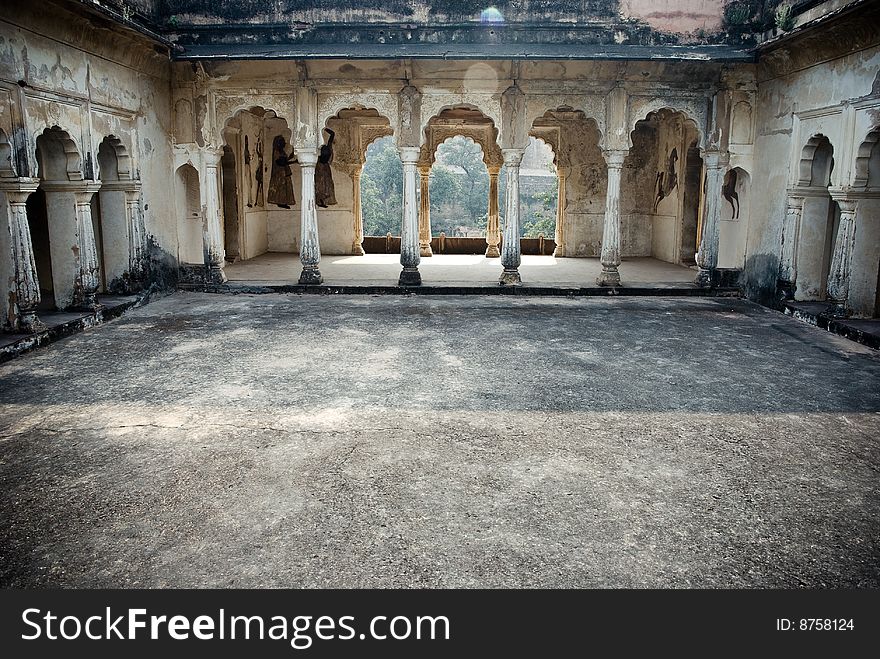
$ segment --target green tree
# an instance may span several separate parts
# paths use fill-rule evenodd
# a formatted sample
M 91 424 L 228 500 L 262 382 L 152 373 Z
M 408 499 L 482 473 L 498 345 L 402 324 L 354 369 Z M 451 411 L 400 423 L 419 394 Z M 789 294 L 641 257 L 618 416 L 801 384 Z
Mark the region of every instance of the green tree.
M 439 146 L 437 152 L 437 161 L 451 168 L 457 168 L 462 177 L 461 190 L 457 204 L 463 212 L 462 222 L 472 226 L 479 226 L 479 219 L 487 212 L 489 179 L 487 170 L 483 160 L 483 155 L 481 147 L 471 139 L 461 136 L 455 136 Z
M 376 236 L 384 236 L 389 232 L 395 235 L 399 235 L 402 215 L 402 195 L 403 177 L 402 164 L 390 136 L 375 141 L 368 147 L 366 161 L 361 178 L 361 201 L 365 235 Z

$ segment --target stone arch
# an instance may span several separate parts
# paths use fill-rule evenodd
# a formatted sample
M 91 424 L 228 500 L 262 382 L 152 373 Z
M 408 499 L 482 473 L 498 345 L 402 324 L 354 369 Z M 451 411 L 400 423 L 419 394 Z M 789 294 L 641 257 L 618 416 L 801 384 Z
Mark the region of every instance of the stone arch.
M 326 127 L 329 120 L 347 110 L 366 112 L 374 112 L 378 115 L 387 118 L 392 129 L 398 125 L 399 117 L 398 98 L 397 94 L 387 93 L 358 93 L 342 94 L 318 94 L 317 109 L 317 126 Z
M 118 180 L 132 180 L 131 159 L 128 149 L 121 139 L 112 134 L 105 137 L 99 145 L 97 157 L 98 161 L 98 178 L 103 181 Z M 109 170 L 109 174 L 105 173 L 105 169 Z
M 585 120 L 592 122 L 598 134 L 598 144 L 603 147 L 605 136 L 605 121 L 604 116 L 605 112 L 604 99 L 600 97 L 586 96 L 554 96 L 550 97 L 534 96 L 529 96 L 526 106 L 527 110 L 526 117 L 527 126 L 533 127 L 535 122 L 553 113 L 563 112 L 580 113 Z
M 201 264 L 205 262 L 204 247 L 204 221 L 202 209 L 199 173 L 192 164 L 186 163 L 177 168 L 175 175 L 175 186 L 176 206 L 178 214 L 177 222 L 178 240 L 178 259 L 181 264 Z
M 673 99 L 653 98 L 636 104 L 631 110 L 628 135 L 630 149 L 633 145 L 633 135 L 639 122 L 646 120 L 652 116 L 663 112 L 681 115 L 689 121 L 696 133 L 698 146 L 701 150 L 705 148 L 705 140 L 706 110 L 700 108 L 698 104 L 705 103 L 705 99 Z
M 797 185 L 801 187 L 826 187 L 830 184 L 830 180 L 834 165 L 834 148 L 827 136 L 819 133 L 810 138 L 802 148 L 799 163 Z
M 858 147 L 856 154 L 854 173 L 853 186 L 859 188 L 869 187 L 874 188 L 880 187 L 880 139 L 880 126 L 876 126 L 870 130 Z
M 605 207 L 605 196 L 607 184 L 607 167 L 601 148 L 602 134 L 598 121 L 571 103 L 549 108 L 530 122 L 529 138 L 538 138 L 551 146 L 558 176 L 555 241 L 554 256 L 597 256 L 599 250 Z
M 696 172 L 702 172 L 702 162 L 699 130 L 692 113 L 664 106 L 646 114 L 634 124 L 630 137 L 631 146 L 623 164 L 620 199 L 621 225 L 621 248 L 623 255 L 650 257 L 678 265 L 691 266 L 694 262 L 699 230 L 699 203 L 701 184 Z
M 0 127 L 0 178 L 8 178 L 16 176 L 15 168 L 13 160 L 13 147 L 4 130 Z
M 436 94 L 432 93 L 423 94 L 421 101 L 422 138 L 426 137 L 423 131 L 429 120 L 443 112 L 457 108 L 466 109 L 479 112 L 484 116 L 491 120 L 497 132 L 495 139 L 496 143 L 501 144 L 503 128 L 500 94 L 471 92 L 459 94 L 443 93 Z
M 75 181 L 84 179 L 81 154 L 75 140 L 70 136 L 69 132 L 56 125 L 45 129 L 36 139 L 36 155 L 38 166 L 38 177 L 46 181 Z
M 458 135 L 469 137 L 481 146 L 484 156 L 484 164 L 501 164 L 504 160 L 499 144 L 499 127 L 492 117 L 473 104 L 461 103 L 443 107 L 423 123 L 422 135 L 423 139 L 420 161 L 424 164 L 432 164 L 438 146 L 449 138 Z

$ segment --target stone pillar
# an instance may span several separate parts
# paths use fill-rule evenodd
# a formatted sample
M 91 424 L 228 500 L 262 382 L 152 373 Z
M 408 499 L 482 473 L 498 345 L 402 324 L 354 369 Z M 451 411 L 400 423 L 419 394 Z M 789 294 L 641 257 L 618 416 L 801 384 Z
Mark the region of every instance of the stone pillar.
M 601 259 L 602 271 L 596 282 L 601 286 L 620 286 L 619 266 L 621 261 L 620 230 L 621 223 L 620 214 L 620 186 L 624 159 L 627 155 L 627 151 L 610 151 L 605 154 L 607 165 L 607 183 L 606 204 L 601 251 Z
M 835 199 L 840 208 L 840 218 L 827 284 L 827 296 L 832 305 L 829 314 L 836 316 L 847 316 L 850 312 L 847 307 L 851 269 L 851 263 L 855 231 L 855 216 L 857 209 L 857 201 L 850 199 Z
M 204 242 L 205 261 L 207 281 L 215 283 L 225 283 L 227 279 L 223 269 L 225 265 L 225 252 L 223 242 L 223 228 L 220 210 L 219 181 L 219 168 L 222 151 L 205 153 L 206 172 L 204 194 L 205 219 Z
M 73 190 L 76 202 L 76 225 L 78 256 L 78 270 L 75 283 L 74 304 L 80 307 L 91 309 L 98 307 L 96 296 L 99 285 L 99 262 L 91 209 L 91 201 L 93 196 L 101 187 L 100 183 L 84 181 Z
M 418 267 L 420 261 L 419 238 L 419 222 L 416 195 L 417 162 L 421 150 L 417 147 L 401 147 L 399 151 L 403 166 L 403 206 L 401 236 L 401 259 L 402 271 L 399 278 L 399 286 L 417 286 L 421 284 L 421 276 Z
M 361 256 L 365 254 L 362 244 L 364 239 L 361 193 L 361 178 L 363 163 L 355 166 L 352 171 L 353 191 L 353 218 L 354 238 L 352 246 L 352 254 Z
M 418 220 L 419 224 L 419 251 L 421 257 L 432 257 L 431 240 L 430 199 L 429 185 L 430 165 L 426 166 L 422 165 L 417 168 L 420 176 L 420 193 L 419 216 Z
M 786 215 L 783 227 L 778 287 L 786 299 L 793 299 L 796 287 L 797 265 L 797 247 L 804 201 L 804 197 L 789 195 L 787 205 Z
M 499 245 L 501 242 L 501 238 L 499 217 L 498 188 L 500 166 L 492 165 L 487 168 L 489 176 L 489 190 L 487 222 L 487 233 L 486 235 L 487 247 L 485 254 L 486 258 L 496 258 L 500 257 Z
M 503 271 L 500 277 L 500 284 L 506 286 L 518 286 L 523 284 L 518 269 L 521 263 L 520 225 L 519 208 L 520 204 L 519 181 L 519 169 L 525 149 L 503 149 L 506 178 L 506 202 L 504 236 L 501 253 L 501 260 Z
M 558 194 L 555 235 L 555 240 L 556 246 L 553 255 L 555 257 L 565 257 L 565 215 L 566 193 L 566 183 L 567 169 L 563 167 L 557 167 L 558 185 Z
M 140 204 L 141 194 L 139 182 L 125 190 L 126 206 L 126 219 L 129 232 L 129 273 L 133 282 L 140 284 L 144 282 L 146 276 L 148 255 L 147 257 L 146 233 Z
M 318 154 L 317 149 L 304 149 L 297 152 L 297 156 L 301 167 L 302 178 L 301 201 L 301 228 L 300 255 L 302 266 L 302 270 L 299 280 L 299 284 L 310 285 L 322 284 L 323 279 L 319 266 L 321 254 L 320 250 L 317 217 L 317 210 L 315 202 L 315 166 L 317 162 Z
M 696 262 L 699 268 L 695 282 L 702 287 L 709 287 L 713 285 L 718 259 L 719 248 L 721 205 L 721 193 L 723 185 L 723 179 L 727 163 L 727 158 L 717 150 L 705 153 L 706 176 L 705 199 L 700 246 L 696 255 Z
M 11 306 L 10 329 L 14 332 L 34 333 L 42 330 L 46 327 L 37 317 L 36 310 L 41 300 L 40 288 L 26 209 L 26 199 L 38 188 L 39 180 L 25 180 L 0 183 L 0 192 L 5 192 L 7 203 L 7 213 L 9 226 L 11 254 L 14 278 L 13 299 Z

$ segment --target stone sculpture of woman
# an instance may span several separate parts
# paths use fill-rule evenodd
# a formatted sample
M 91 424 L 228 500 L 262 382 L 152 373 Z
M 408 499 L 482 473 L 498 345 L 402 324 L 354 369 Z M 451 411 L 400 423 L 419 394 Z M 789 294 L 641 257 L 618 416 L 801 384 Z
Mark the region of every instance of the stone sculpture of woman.
M 337 204 L 335 196 L 335 188 L 332 177 L 331 165 L 333 158 L 333 143 L 335 136 L 335 132 L 329 128 L 325 130 L 330 135 L 327 144 L 322 146 L 320 152 L 316 166 L 315 175 L 315 197 L 317 206 L 323 208 Z
M 296 160 L 291 161 L 286 152 L 286 143 L 283 136 L 278 136 L 273 140 L 272 153 L 272 165 L 268 193 L 268 202 L 283 208 L 287 208 L 296 203 L 294 194 L 290 164 Z

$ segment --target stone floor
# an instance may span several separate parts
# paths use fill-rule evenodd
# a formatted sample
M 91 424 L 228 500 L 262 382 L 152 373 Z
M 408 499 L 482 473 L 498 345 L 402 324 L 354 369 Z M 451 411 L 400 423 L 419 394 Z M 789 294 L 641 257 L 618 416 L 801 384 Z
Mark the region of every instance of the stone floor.
M 880 587 L 880 354 L 778 313 L 735 299 L 219 295 L 178 293 L 0 366 L 0 586 L 426 586 L 757 586 Z
M 396 285 L 401 269 L 399 254 L 369 254 L 362 256 L 322 256 L 320 267 L 326 285 Z M 481 255 L 436 255 L 421 259 L 419 267 L 424 284 L 455 285 L 497 286 L 502 267 L 499 259 L 488 259 Z M 519 270 L 524 283 L 551 286 L 594 286 L 602 268 L 598 258 L 555 258 L 551 256 L 524 255 Z M 302 268 L 297 254 L 270 252 L 249 260 L 237 262 L 226 267 L 226 273 L 230 281 L 263 284 L 274 282 L 297 282 Z M 619 269 L 623 286 L 640 285 L 677 286 L 694 284 L 696 270 L 650 258 L 633 258 L 624 260 Z

